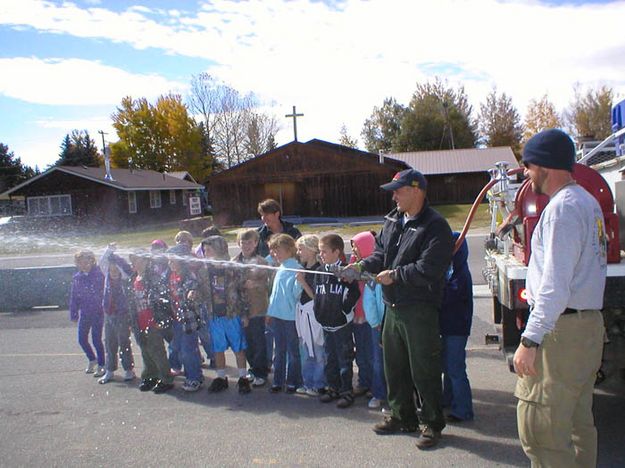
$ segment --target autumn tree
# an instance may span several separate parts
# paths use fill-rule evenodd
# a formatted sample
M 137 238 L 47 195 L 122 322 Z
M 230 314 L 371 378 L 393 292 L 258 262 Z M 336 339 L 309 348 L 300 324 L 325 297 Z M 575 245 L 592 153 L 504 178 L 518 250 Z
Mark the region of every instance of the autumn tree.
M 490 147 L 505 146 L 509 146 L 517 156 L 520 155 L 521 141 L 523 134 L 523 126 L 518 112 L 512 103 L 511 98 L 504 93 L 498 95 L 495 87 L 487 96 L 485 102 L 481 104 L 478 119 L 478 125 L 480 137 L 483 143 Z
M 61 151 L 59 154 L 59 159 L 53 164 L 57 166 L 75 166 L 100 167 L 100 157 L 95 142 L 90 136 L 87 130 L 73 130 L 71 133 L 66 135 L 61 145 Z
M 375 106 L 370 117 L 366 119 L 361 133 L 366 149 L 370 152 L 377 153 L 384 151 L 388 152 L 392 149 L 401 130 L 401 123 L 406 112 L 405 107 L 399 104 L 394 98 L 390 97 L 385 99 L 380 107 Z
M 344 123 L 341 127 L 339 134 L 340 134 L 339 139 L 339 143 L 344 146 L 346 146 L 352 148 L 357 148 L 358 146 L 358 140 L 354 138 L 349 135 L 345 124 Z
M 574 97 L 573 101 L 565 112 L 565 119 L 569 132 L 573 134 L 576 138 L 585 138 L 598 140 L 602 140 L 609 136 L 612 132 L 611 125 L 611 109 L 613 97 L 613 89 L 604 86 L 594 89 L 590 88 L 584 93 L 578 83 L 574 89 Z
M 39 172 L 26 165 L 21 162 L 21 158 L 15 156 L 13 151 L 10 151 L 8 146 L 0 142 L 0 193 L 4 192 L 9 189 L 29 179 Z
M 219 81 L 208 73 L 202 73 L 192 77 L 189 107 L 203 123 L 212 153 L 216 161 L 228 168 L 276 147 L 275 137 L 279 129 L 279 125 L 274 115 L 260 111 L 258 99 L 252 93 L 244 95 L 235 89 Z
M 402 120 L 400 132 L 393 145 L 393 151 L 411 151 L 470 148 L 475 146 L 477 139 L 477 129 L 472 114 L 472 107 L 469 103 L 463 86 L 453 89 L 437 77 L 434 82 L 429 82 L 422 84 L 417 83 L 417 88 L 413 95 Z
M 174 93 L 158 97 L 156 104 L 152 105 L 145 98 L 133 99 L 126 96 L 112 116 L 113 124 L 119 137 L 119 141 L 111 145 L 112 155 L 112 163 L 117 167 L 131 167 L 155 170 L 161 172 L 168 172 L 182 170 L 187 171 L 197 180 L 204 180 L 211 171 L 211 157 L 202 151 L 206 148 L 203 141 L 204 136 L 202 128 L 190 116 L 181 96 Z
M 562 121 L 554 105 L 545 94 L 539 101 L 533 99 L 529 102 L 524 122 L 524 132 L 523 141 L 526 141 L 534 135 L 544 129 L 553 128 L 562 128 Z

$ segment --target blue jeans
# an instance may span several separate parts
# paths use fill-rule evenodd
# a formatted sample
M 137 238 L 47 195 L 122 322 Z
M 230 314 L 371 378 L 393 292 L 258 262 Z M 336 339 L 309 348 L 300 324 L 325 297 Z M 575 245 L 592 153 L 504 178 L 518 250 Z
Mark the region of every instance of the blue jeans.
M 174 369 L 179 369 L 184 367 L 185 377 L 187 381 L 194 381 L 203 382 L 203 377 L 201 367 L 201 362 L 198 344 L 198 336 L 197 331 L 190 333 L 185 333 L 182 322 L 173 322 L 173 338 L 169 346 L 169 359 L 170 367 Z
M 353 371 L 354 347 L 352 333 L 352 324 L 349 324 L 333 332 L 324 331 L 326 358 L 325 374 L 328 385 L 330 389 L 341 394 L 351 394 L 353 390 Z
M 292 387 L 300 387 L 302 378 L 301 375 L 301 360 L 299 350 L 299 341 L 296 328 L 295 321 L 284 320 L 272 317 L 270 327 L 274 337 L 275 343 L 274 369 L 273 382 L 274 386 L 284 386 L 286 377 L 286 385 Z
M 92 342 L 97 354 L 97 362 L 99 367 L 104 367 L 105 363 L 105 353 L 102 339 L 102 335 L 104 319 L 104 313 L 81 313 L 78 322 L 78 340 L 79 344 L 85 353 L 89 361 L 95 361 L 96 357 L 88 340 L 90 330 L 91 333 Z
M 246 357 L 250 366 L 250 372 L 256 377 L 266 379 L 268 374 L 267 363 L 267 348 L 265 336 L 265 315 L 249 318 L 247 327 L 244 328 L 247 344 Z
M 324 347 L 320 345 L 314 344 L 313 349 L 314 357 L 309 356 L 306 345 L 300 342 L 300 353 L 302 357 L 302 372 L 303 384 L 306 388 L 318 390 L 326 387 L 326 383 L 324 370 L 325 362 L 325 354 Z
M 381 344 L 381 331 L 377 328 L 372 327 L 371 330 L 372 352 L 373 360 L 372 364 L 373 372 L 371 391 L 374 398 L 381 400 L 387 400 L 387 392 L 386 381 L 384 372 L 383 351 Z
M 373 362 L 371 336 L 371 326 L 366 322 L 359 324 L 353 324 L 353 333 L 356 351 L 355 358 L 358 369 L 358 386 L 369 390 L 372 386 Z
M 470 385 L 466 372 L 466 353 L 465 349 L 468 337 L 466 336 L 442 336 L 443 387 L 443 406 L 451 408 L 450 414 L 464 420 L 472 420 L 474 416 L 472 404 L 472 397 Z

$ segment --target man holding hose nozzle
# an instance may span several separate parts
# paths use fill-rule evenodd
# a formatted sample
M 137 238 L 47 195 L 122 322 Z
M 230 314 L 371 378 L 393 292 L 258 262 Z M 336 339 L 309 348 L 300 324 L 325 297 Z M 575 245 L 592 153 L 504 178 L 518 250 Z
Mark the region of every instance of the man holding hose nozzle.
M 386 308 L 382 336 L 384 355 L 384 369 L 387 377 L 388 395 L 391 416 L 375 426 L 374 431 L 381 435 L 402 432 L 416 432 L 419 423 L 414 398 L 415 387 L 423 400 L 421 422 L 424 426 L 416 445 L 421 449 L 436 446 L 445 425 L 441 404 L 441 347 L 439 329 L 439 315 L 445 282 L 445 274 L 452 260 L 453 242 L 452 233 L 447 221 L 429 206 L 426 197 L 427 181 L 421 173 L 410 168 L 396 174 L 391 182 L 381 186 L 383 190 L 392 191 L 396 208 L 387 215 L 383 229 L 377 237 L 374 253 L 360 262 L 350 265 L 342 275 L 346 280 L 353 279 L 357 270 L 377 273 L 376 279 L 383 287 L 383 298 Z

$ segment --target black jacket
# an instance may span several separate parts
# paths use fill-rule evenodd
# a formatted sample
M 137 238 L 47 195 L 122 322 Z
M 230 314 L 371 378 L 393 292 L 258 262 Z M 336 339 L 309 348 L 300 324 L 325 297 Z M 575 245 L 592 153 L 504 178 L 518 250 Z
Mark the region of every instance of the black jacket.
M 257 249 L 258 254 L 263 257 L 269 256 L 269 250 L 267 242 L 270 236 L 275 234 L 264 224 L 258 228 L 259 236 L 260 236 L 259 243 Z M 281 222 L 283 226 L 283 230 L 282 233 L 287 234 L 293 238 L 293 239 L 297 239 L 302 236 L 301 232 L 291 223 L 288 222 L 281 219 Z
M 389 286 L 383 286 L 383 299 L 386 304 L 395 307 L 411 305 L 420 302 L 430 303 L 440 307 L 445 284 L 445 274 L 451 263 L 453 247 L 452 232 L 446 220 L 430 206 L 427 202 L 415 219 L 410 220 L 402 226 L 403 214 L 394 209 L 385 218 L 383 229 L 377 237 L 374 253 L 362 261 L 364 270 L 374 273 L 394 269 L 398 274 L 397 280 Z
M 324 329 L 328 331 L 334 331 L 344 326 L 353 320 L 354 308 L 360 296 L 360 292 L 357 280 L 351 283 L 342 282 L 337 276 L 323 275 L 315 275 L 314 288 L 314 307 L 315 318 Z M 327 271 L 323 265 L 318 268 L 319 271 Z

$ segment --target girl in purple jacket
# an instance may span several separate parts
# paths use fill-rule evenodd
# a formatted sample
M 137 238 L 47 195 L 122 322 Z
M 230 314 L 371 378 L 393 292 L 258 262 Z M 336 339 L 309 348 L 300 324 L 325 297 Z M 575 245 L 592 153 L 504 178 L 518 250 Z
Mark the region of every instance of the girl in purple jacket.
M 78 271 L 73 277 L 70 295 L 70 319 L 74 322 L 78 321 L 78 341 L 86 355 L 89 362 L 85 372 L 89 374 L 94 374 L 94 378 L 104 376 L 105 355 L 102 340 L 103 318 L 103 309 L 102 304 L 103 298 L 104 276 L 96 264 L 96 260 L 92 251 L 84 250 L 75 254 L 74 259 Z M 97 360 L 88 339 L 90 330 L 92 342 L 97 354 Z

